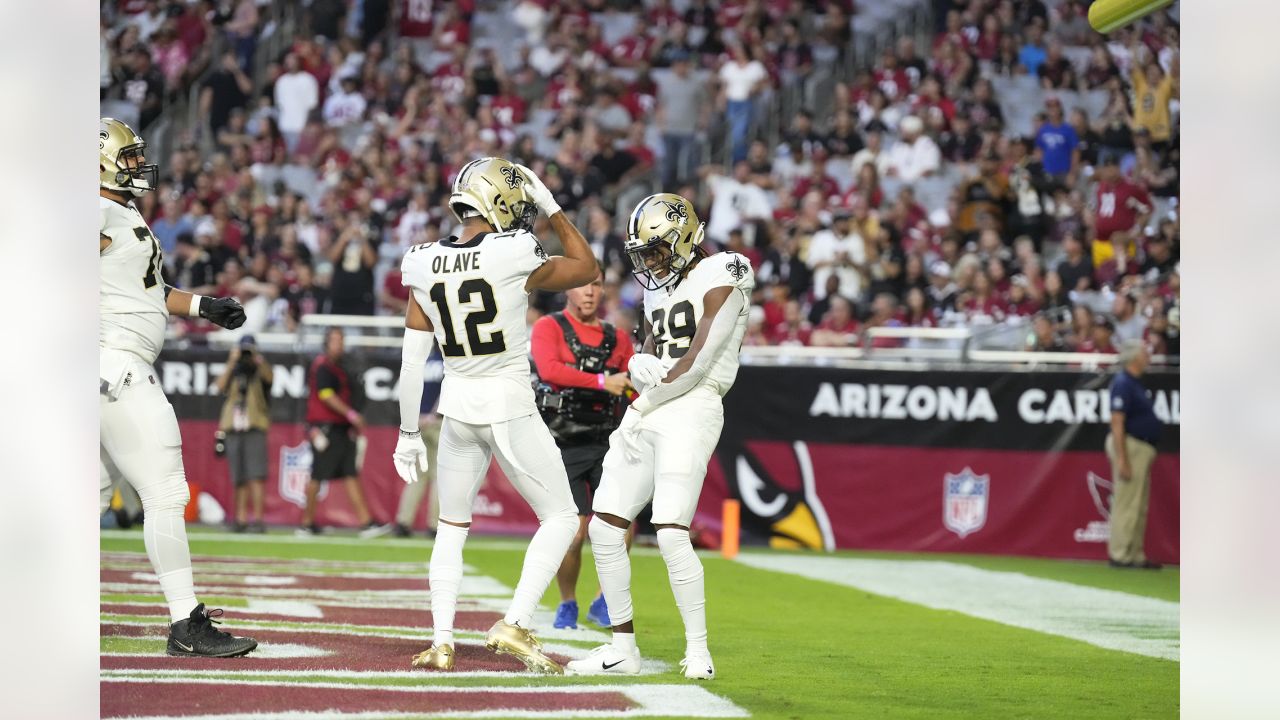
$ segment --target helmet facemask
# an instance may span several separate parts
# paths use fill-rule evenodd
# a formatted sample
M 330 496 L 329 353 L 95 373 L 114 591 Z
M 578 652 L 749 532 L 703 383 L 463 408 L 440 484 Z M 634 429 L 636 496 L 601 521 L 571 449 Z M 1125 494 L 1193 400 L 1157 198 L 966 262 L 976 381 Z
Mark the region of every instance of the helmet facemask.
M 700 242 L 703 229 L 701 224 L 686 238 L 681 238 L 680 227 L 671 227 L 664 234 L 652 237 L 642 245 L 633 245 L 625 250 L 633 267 L 633 274 L 641 285 L 649 290 L 656 290 L 666 286 L 680 277 L 689 264 L 692 257 L 694 247 Z M 645 263 L 645 258 L 659 251 L 663 247 L 667 248 L 666 257 L 661 259 L 651 267 Z M 677 251 L 678 246 L 683 245 L 686 240 L 690 246 L 688 254 Z
M 115 184 L 124 191 L 129 192 L 135 196 L 139 196 L 156 188 L 158 184 L 158 164 L 144 164 L 146 142 L 125 145 L 117 154 L 115 165 Z

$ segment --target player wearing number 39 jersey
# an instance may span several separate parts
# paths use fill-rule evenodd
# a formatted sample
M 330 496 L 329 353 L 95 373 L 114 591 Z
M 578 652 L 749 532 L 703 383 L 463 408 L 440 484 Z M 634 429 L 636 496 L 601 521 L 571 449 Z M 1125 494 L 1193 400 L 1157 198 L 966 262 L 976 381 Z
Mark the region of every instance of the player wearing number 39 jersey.
M 115 480 L 124 479 L 138 492 L 144 511 L 144 544 L 169 608 L 171 623 L 167 651 L 169 655 L 227 657 L 246 654 L 258 645 L 254 640 L 230 635 L 213 627 L 221 610 L 208 611 L 195 599 L 191 561 L 185 529 L 184 513 L 189 497 L 181 453 L 181 438 L 175 414 L 159 384 L 153 364 L 162 346 L 170 313 L 204 317 L 226 328 L 238 328 L 245 320 L 243 309 L 235 299 L 202 297 L 174 289 L 163 283 L 160 246 L 131 199 L 156 187 L 158 167 L 145 161 L 145 142 L 125 123 L 105 117 L 100 122 L 100 508 L 105 512 Z
M 699 247 L 704 231 L 691 204 L 679 195 L 661 193 L 643 199 L 630 217 L 626 247 L 637 279 L 645 286 L 646 330 L 645 353 L 633 356 L 628 368 L 640 394 L 611 438 L 588 530 L 602 588 L 613 625 L 613 643 L 596 648 L 587 658 L 568 663 L 568 671 L 581 674 L 638 674 L 641 659 L 636 645 L 630 589 L 630 566 L 625 544 L 627 528 L 644 506 L 652 499 L 652 519 L 686 635 L 686 655 L 681 664 L 688 679 L 712 679 L 714 668 L 707 644 L 703 571 L 688 534 L 709 461 L 723 426 L 722 399 L 735 379 L 755 275 L 746 257 L 728 251 L 709 256 Z
M 595 278 L 599 268 L 586 242 L 536 175 L 526 167 L 490 156 L 468 163 L 458 172 L 448 204 L 462 225 L 460 236 L 411 248 L 402 262 L 403 283 L 411 289 L 399 386 L 401 426 L 393 463 L 405 482 L 416 482 L 428 463 L 418 427 L 424 367 L 434 339 L 440 346 L 446 368 L 437 411 L 444 417 L 440 432 L 437 477 L 440 500 L 439 522 L 429 570 L 434 631 L 432 647 L 413 658 L 413 666 L 444 670 L 454 668 L 453 623 L 459 584 L 463 573 L 462 551 L 470 526 L 473 504 L 493 455 L 541 523 L 529 545 L 522 572 L 507 613 L 487 634 L 488 649 L 515 656 L 537 673 L 562 673 L 561 666 L 543 654 L 530 628 L 533 611 L 552 580 L 578 529 L 577 514 L 560 453 L 536 408 L 530 380 L 529 339 L 525 318 L 531 289 L 560 291 L 586 284 Z M 547 216 L 565 249 L 565 255 L 548 258 L 530 230 L 539 210 Z

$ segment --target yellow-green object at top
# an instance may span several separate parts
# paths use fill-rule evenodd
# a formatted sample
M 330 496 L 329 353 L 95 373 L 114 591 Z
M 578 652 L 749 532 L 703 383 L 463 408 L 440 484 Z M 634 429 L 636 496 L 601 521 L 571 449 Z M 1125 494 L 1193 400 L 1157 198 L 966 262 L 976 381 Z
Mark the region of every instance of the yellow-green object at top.
M 1100 33 L 1109 33 L 1155 11 L 1172 4 L 1173 0 L 1099 0 L 1090 6 L 1088 14 L 1088 19 L 1091 26 Z

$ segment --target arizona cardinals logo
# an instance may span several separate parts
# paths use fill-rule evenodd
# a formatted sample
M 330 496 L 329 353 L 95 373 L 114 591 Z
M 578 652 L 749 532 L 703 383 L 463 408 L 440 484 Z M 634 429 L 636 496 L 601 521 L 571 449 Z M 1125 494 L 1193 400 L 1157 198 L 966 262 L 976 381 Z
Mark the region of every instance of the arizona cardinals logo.
M 748 267 L 736 254 L 730 263 L 725 266 L 735 280 L 741 280 L 745 275 L 748 269 Z
M 665 217 L 668 221 L 685 220 L 689 219 L 685 207 L 681 204 L 668 201 L 660 201 L 667 209 Z
M 512 189 L 516 188 L 522 183 L 524 179 L 514 166 L 501 166 L 500 171 L 508 185 Z

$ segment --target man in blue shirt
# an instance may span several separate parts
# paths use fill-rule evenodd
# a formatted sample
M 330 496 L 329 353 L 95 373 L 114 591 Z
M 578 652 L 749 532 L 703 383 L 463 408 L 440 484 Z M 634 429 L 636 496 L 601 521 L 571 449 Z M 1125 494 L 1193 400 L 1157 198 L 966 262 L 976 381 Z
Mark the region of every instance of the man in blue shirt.
M 1148 507 L 1151 468 L 1157 452 L 1156 447 L 1161 430 L 1161 423 L 1154 413 L 1152 401 L 1140 379 L 1148 366 L 1150 358 L 1143 343 L 1136 339 L 1123 344 L 1119 358 L 1120 369 L 1110 385 L 1111 431 L 1105 439 L 1105 450 L 1111 465 L 1114 488 L 1111 505 L 1108 551 L 1112 567 L 1157 569 L 1161 566 L 1146 559 L 1143 549 Z
M 189 218 L 183 214 L 178 197 L 170 197 L 165 200 L 162 207 L 163 215 L 151 223 L 151 231 L 160 242 L 162 253 L 166 255 L 172 254 L 175 250 L 178 236 L 184 233 L 194 233 L 194 227 Z
M 1079 138 L 1073 126 L 1065 121 L 1063 109 L 1060 100 L 1051 96 L 1046 102 L 1047 120 L 1038 128 L 1035 143 L 1042 150 L 1043 156 L 1042 162 L 1045 172 L 1059 182 L 1063 181 L 1079 161 Z
M 1040 67 L 1046 60 L 1047 52 L 1043 42 L 1043 30 L 1039 23 L 1033 23 L 1028 30 L 1027 42 L 1019 51 L 1018 60 L 1026 69 L 1029 75 L 1036 76 Z

